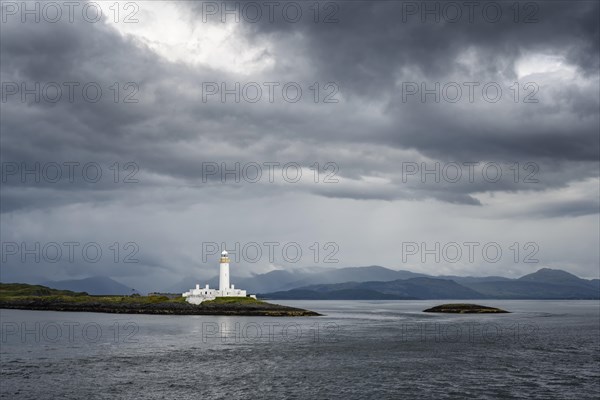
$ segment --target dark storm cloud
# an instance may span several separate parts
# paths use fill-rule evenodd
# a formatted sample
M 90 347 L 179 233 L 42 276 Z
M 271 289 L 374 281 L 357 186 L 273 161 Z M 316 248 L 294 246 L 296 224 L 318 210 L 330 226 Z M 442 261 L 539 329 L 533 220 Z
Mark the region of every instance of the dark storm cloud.
M 334 24 L 288 23 L 280 18 L 274 23 L 247 24 L 247 31 L 257 36 L 302 34 L 302 56 L 308 58 L 321 76 L 334 77 L 346 94 L 359 97 L 364 101 L 390 98 L 387 113 L 398 116 L 393 130 L 384 135 L 386 144 L 401 147 L 413 147 L 434 157 L 497 159 L 512 157 L 553 158 L 594 161 L 598 159 L 598 88 L 578 89 L 569 84 L 542 89 L 552 93 L 561 103 L 559 109 L 570 109 L 573 113 L 560 125 L 551 127 L 537 126 L 539 121 L 555 110 L 556 103 L 543 99 L 547 102 L 523 111 L 521 107 L 506 118 L 516 118 L 526 126 L 526 131 L 495 114 L 499 107 L 480 110 L 475 107 L 459 109 L 451 104 L 441 107 L 429 104 L 403 104 L 396 81 L 425 82 L 429 88 L 436 82 L 469 81 L 482 82 L 497 82 L 504 77 L 517 80 L 514 70 L 515 62 L 524 55 L 539 53 L 562 55 L 585 76 L 597 77 L 599 65 L 598 52 L 600 47 L 598 26 L 599 4 L 592 2 L 537 2 L 536 23 L 514 23 L 510 8 L 514 3 L 502 2 L 503 17 L 498 23 L 490 23 L 476 12 L 473 24 L 463 18 L 459 23 L 435 22 L 430 15 L 424 24 L 419 14 L 406 16 L 405 6 L 412 3 L 420 8 L 441 2 L 340 2 L 339 22 Z M 466 67 L 459 62 L 469 49 L 477 55 L 476 64 Z M 577 117 L 589 119 L 586 124 L 578 124 Z M 373 133 L 372 140 L 378 140 L 377 133 Z M 482 9 L 486 2 L 477 2 Z
M 312 23 L 311 2 L 302 3 L 306 18 L 295 24 L 283 20 L 235 23 L 228 35 L 243 48 L 259 48 L 252 61 L 265 66 L 245 71 L 214 62 L 220 55 L 209 55 L 197 63 L 184 58 L 169 59 L 152 48 L 157 44 L 143 34 L 122 34 L 108 23 L 25 23 L 14 19 L 0 25 L 0 81 L 28 84 L 54 82 L 98 82 L 104 94 L 98 103 L 83 101 L 36 102 L 16 95 L 1 103 L 1 157 L 4 168 L 78 162 L 77 177 L 70 183 L 65 170 L 59 183 L 20 177 L 20 171 L 3 179 L 0 197 L 3 242 L 96 241 L 106 248 L 111 243 L 139 242 L 139 263 L 126 265 L 104 258 L 99 263 L 33 264 L 16 262 L 2 266 L 3 277 L 39 276 L 56 279 L 97 275 L 128 277 L 153 290 L 203 269 L 208 278 L 214 273 L 212 264 L 199 263 L 200 241 L 243 240 L 335 241 L 349 254 L 346 265 L 356 264 L 362 256 L 353 249 L 379 246 L 386 237 L 402 236 L 412 240 L 421 228 L 456 241 L 450 226 L 489 234 L 492 241 L 507 230 L 501 221 L 528 222 L 527 231 L 552 236 L 543 219 L 583 219 L 598 212 L 596 188 L 598 173 L 598 2 L 538 2 L 537 23 L 512 23 L 511 2 L 502 2 L 504 16 L 499 23 L 488 23 L 478 14 L 474 23 L 422 23 L 418 14 L 403 22 L 403 3 L 386 1 L 338 3 L 337 24 Z M 498 103 L 464 101 L 432 103 L 403 99 L 402 82 L 452 82 L 499 82 L 506 93 Z M 202 102 L 202 82 L 298 82 L 305 90 L 301 102 L 221 102 L 218 97 Z M 297 162 L 305 168 L 302 182 L 292 183 L 282 180 L 280 170 L 273 184 L 264 178 L 258 183 L 223 181 L 220 174 L 202 176 L 205 163 L 252 164 Z M 519 79 L 517 68 L 522 59 L 540 54 L 559 57 L 571 72 L 540 71 L 522 79 L 539 83 L 538 104 L 513 103 L 509 86 Z M 194 24 L 197 30 L 222 27 L 218 21 L 203 24 L 200 2 L 181 2 L 181 21 L 163 20 L 161 12 L 153 17 L 162 23 Z M 338 103 L 314 103 L 309 85 L 333 82 L 339 87 Z M 461 179 L 455 182 L 421 174 L 423 169 L 444 168 L 453 163 L 463 166 Z M 335 183 L 313 182 L 310 165 L 336 163 Z M 571 243 L 573 258 L 595 277 L 593 254 L 577 251 L 579 243 Z M 81 167 L 95 162 L 104 173 L 98 182 L 81 177 Z M 503 176 L 497 181 L 481 174 L 488 162 L 502 166 Z M 128 81 L 137 84 L 136 103 L 122 103 Z M 586 224 L 561 226 L 569 233 L 595 235 Z M 397 253 L 386 260 L 374 260 L 365 255 L 365 262 L 396 265 Z M 371 208 L 377 211 L 357 230 L 356 221 Z M 137 169 L 132 183 L 124 183 L 130 161 Z M 465 163 L 476 163 L 476 179 L 469 181 Z M 113 83 L 120 82 L 120 102 L 113 102 Z M 113 163 L 119 163 L 119 182 L 114 181 Z M 418 210 L 414 215 L 402 215 L 403 209 Z M 461 216 L 438 217 L 448 210 Z M 518 180 L 514 176 L 513 163 L 518 163 Z M 469 212 L 484 221 L 479 226 Z M 248 268 L 275 268 L 257 264 Z
M 376 82 L 384 83 L 400 66 L 415 65 L 427 76 L 439 76 L 447 73 L 449 68 L 454 68 L 453 58 L 471 45 L 485 55 L 479 68 L 493 74 L 501 71 L 511 73 L 509 69 L 515 58 L 524 53 L 535 51 L 566 51 L 569 60 L 588 73 L 596 74 L 599 64 L 598 55 L 600 40 L 597 20 L 599 9 L 598 3 L 582 1 L 578 2 L 558 1 L 519 3 L 527 12 L 516 18 L 514 12 L 515 2 L 474 2 L 474 13 L 471 22 L 467 6 L 461 6 L 463 16 L 456 22 L 450 22 L 442 11 L 445 2 L 361 1 L 338 1 L 339 11 L 335 13 L 338 23 L 315 23 L 311 20 L 309 7 L 305 7 L 303 12 L 309 14 L 298 23 L 289 23 L 283 18 L 278 18 L 272 23 L 265 18 L 259 22 L 244 24 L 248 32 L 257 36 L 274 34 L 292 36 L 299 33 L 309 43 L 303 50 L 310 52 L 311 63 L 317 64 L 321 70 L 328 70 L 339 79 L 355 89 L 364 89 Z M 482 16 L 487 4 L 500 6 L 502 10 L 497 22 L 491 17 Z M 422 17 L 421 10 L 434 7 L 438 9 L 438 22 L 434 13 Z M 203 11 L 196 7 L 199 20 Z M 416 14 L 407 10 L 417 6 Z M 537 8 L 531 9 L 531 3 Z
M 98 161 L 106 170 L 114 162 L 136 162 L 143 177 L 136 189 L 165 185 L 194 187 L 202 192 L 220 183 L 218 175 L 201 182 L 202 162 L 298 161 L 307 167 L 316 161 L 335 161 L 340 167 L 338 185 L 305 189 L 302 185 L 270 186 L 268 192 L 303 190 L 328 197 L 389 200 L 433 198 L 451 203 L 482 204 L 473 195 L 487 191 L 545 190 L 596 175 L 598 152 L 598 93 L 595 87 L 584 88 L 565 84 L 540 88 L 541 104 L 485 103 L 480 99 L 473 104 L 402 102 L 401 82 L 494 81 L 515 81 L 515 62 L 522 56 L 538 52 L 560 55 L 576 66 L 578 75 L 593 80 L 598 69 L 598 4 L 593 2 L 538 2 L 537 24 L 513 23 L 508 4 L 502 3 L 504 16 L 499 23 L 488 23 L 478 13 L 473 24 L 464 19 L 457 23 L 421 23 L 419 15 L 410 15 L 403 23 L 403 2 L 339 2 L 338 24 L 314 24 L 307 18 L 294 25 L 279 19 L 274 23 L 241 23 L 238 27 L 251 44 L 269 43 L 268 52 L 276 56 L 274 67 L 247 77 L 202 66 L 168 62 L 135 38 L 121 35 L 108 25 L 79 23 L 35 24 L 2 24 L 2 82 L 99 82 L 105 91 L 101 102 L 22 103 L 14 98 L 2 105 L 2 162 Z M 202 103 L 201 94 L 202 81 L 247 81 L 315 82 L 336 82 L 340 88 L 340 104 L 312 104 L 307 98 L 296 104 Z M 545 175 L 538 185 L 523 186 L 510 181 L 426 185 L 419 181 L 402 182 L 401 163 L 409 161 L 420 162 L 424 156 L 427 162 L 536 162 Z M 28 183 L 9 181 L 4 184 L 3 212 L 22 207 L 54 206 L 76 202 L 102 202 L 121 197 L 126 189 L 103 182 L 92 185 L 81 181 L 61 187 L 71 192 L 59 195 L 56 184 L 33 184 L 50 189 L 46 197 L 27 190 Z M 140 87 L 137 104 L 113 103 L 109 87 L 114 82 L 137 82 Z M 390 182 L 387 188 L 371 187 L 361 180 L 363 176 L 384 177 Z M 266 189 L 246 184 L 244 192 L 260 196 Z M 563 162 L 561 173 L 550 173 L 557 161 Z M 195 7 L 200 14 L 199 4 L 189 3 L 181 7 Z M 140 196 L 142 201 L 153 201 L 153 196 Z M 554 115 L 561 115 L 560 121 L 551 121 Z M 369 111 L 369 106 L 379 110 L 379 114 Z M 473 62 L 464 59 L 472 52 Z

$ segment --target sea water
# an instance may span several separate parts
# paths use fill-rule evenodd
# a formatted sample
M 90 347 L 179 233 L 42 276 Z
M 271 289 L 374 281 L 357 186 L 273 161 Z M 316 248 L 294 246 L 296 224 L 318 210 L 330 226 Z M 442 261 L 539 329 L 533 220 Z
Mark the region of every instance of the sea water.
M 0 397 L 10 399 L 331 399 L 499 398 L 582 399 L 600 399 L 600 303 L 596 301 L 504 301 L 490 300 L 479 303 L 509 310 L 510 314 L 432 314 L 421 311 L 442 301 L 280 301 L 276 302 L 320 312 L 322 317 L 245 317 L 136 315 L 39 311 L 1 310 L 0 360 L 1 364 Z

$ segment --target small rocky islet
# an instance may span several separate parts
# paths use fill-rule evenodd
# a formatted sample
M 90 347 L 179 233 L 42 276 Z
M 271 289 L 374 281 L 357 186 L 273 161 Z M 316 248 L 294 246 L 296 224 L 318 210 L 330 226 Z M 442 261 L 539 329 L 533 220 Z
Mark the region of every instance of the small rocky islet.
M 475 313 L 479 314 L 484 313 L 510 313 L 508 311 L 498 308 L 473 304 L 467 304 L 462 303 L 458 304 L 444 304 L 427 309 L 422 312 L 441 313 Z

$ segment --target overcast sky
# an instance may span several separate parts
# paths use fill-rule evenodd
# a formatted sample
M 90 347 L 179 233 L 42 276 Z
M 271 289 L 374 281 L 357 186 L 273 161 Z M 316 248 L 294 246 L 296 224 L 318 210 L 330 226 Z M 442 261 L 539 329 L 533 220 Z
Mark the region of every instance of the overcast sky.
M 120 2 L 77 3 L 73 8 L 39 5 L 39 22 L 17 2 L 2 1 L 1 47 L 2 281 L 36 281 L 108 276 L 141 290 L 162 289 L 188 275 L 202 281 L 217 274 L 218 259 L 209 243 L 227 243 L 227 249 L 245 253 L 231 266 L 233 275 L 247 275 L 276 269 L 375 265 L 435 274 L 520 276 L 543 267 L 560 268 L 586 278 L 599 277 L 599 6 L 597 1 L 479 2 L 471 9 L 459 3 L 373 1 L 305 2 L 254 3 L 218 2 Z M 255 242 L 259 244 L 263 255 L 257 258 Z

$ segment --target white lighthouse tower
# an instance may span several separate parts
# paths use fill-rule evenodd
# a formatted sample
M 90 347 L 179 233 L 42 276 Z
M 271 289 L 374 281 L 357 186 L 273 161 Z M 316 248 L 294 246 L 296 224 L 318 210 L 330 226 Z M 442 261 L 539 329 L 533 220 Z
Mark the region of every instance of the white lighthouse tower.
M 227 251 L 222 251 L 220 259 L 219 290 L 211 289 L 207 283 L 204 288 L 200 288 L 200 284 L 196 284 L 196 287 L 182 294 L 186 301 L 192 304 L 200 304 L 204 301 L 216 299 L 218 297 L 248 297 L 246 290 L 236 289 L 234 285 L 230 285 L 229 257 Z M 248 296 L 256 299 L 255 295 Z
M 228 253 L 226 250 L 221 253 L 220 264 L 220 272 L 219 289 L 222 293 L 226 293 L 229 291 L 230 287 L 229 263 Z

